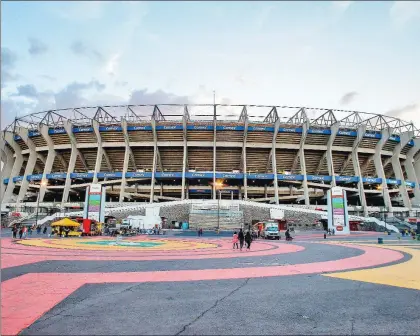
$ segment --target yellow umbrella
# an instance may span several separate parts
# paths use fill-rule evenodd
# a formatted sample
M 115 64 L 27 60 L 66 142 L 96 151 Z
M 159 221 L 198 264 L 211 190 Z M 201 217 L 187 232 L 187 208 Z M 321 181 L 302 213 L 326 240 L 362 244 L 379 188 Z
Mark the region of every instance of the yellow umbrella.
M 51 224 L 51 226 L 56 226 L 73 227 L 79 227 L 80 225 L 79 223 L 71 220 L 67 218 L 65 218 Z

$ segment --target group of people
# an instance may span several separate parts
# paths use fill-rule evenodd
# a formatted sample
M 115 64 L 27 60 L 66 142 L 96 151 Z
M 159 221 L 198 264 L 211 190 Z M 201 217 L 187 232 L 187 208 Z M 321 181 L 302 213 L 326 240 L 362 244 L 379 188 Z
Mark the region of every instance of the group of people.
M 18 235 L 20 240 L 21 239 L 25 239 L 27 236 L 31 236 L 34 230 L 38 235 L 40 235 L 42 230 L 42 234 L 47 234 L 47 226 L 42 227 L 41 225 L 33 226 L 21 226 L 13 225 L 12 230 L 13 239 L 17 239 Z
M 245 242 L 246 244 L 246 250 L 250 250 L 251 244 L 253 239 L 250 231 L 248 229 L 244 235 L 244 233 L 242 229 L 240 229 L 238 234 L 235 230 L 232 238 L 233 248 L 234 249 L 238 249 L 242 251 L 244 244 Z

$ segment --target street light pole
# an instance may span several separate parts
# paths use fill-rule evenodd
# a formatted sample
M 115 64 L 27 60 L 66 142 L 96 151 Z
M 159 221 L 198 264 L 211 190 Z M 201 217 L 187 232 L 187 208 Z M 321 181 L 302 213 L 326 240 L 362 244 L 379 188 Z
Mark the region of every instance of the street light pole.
M 218 204 L 218 216 L 217 229 L 219 232 L 220 226 L 220 202 L 221 194 L 221 190 L 217 190 L 219 191 Z

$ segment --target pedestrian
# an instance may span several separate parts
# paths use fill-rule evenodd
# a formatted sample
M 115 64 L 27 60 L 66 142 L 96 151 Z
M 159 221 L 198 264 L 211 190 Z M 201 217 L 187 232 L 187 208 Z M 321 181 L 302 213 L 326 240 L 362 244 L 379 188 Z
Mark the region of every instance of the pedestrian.
M 44 236 L 47 232 L 47 226 L 44 226 L 43 232 Z
M 23 233 L 23 229 L 24 228 L 20 227 L 19 232 L 19 239 L 22 239 Z
M 237 248 L 235 249 L 239 249 L 238 242 L 239 240 L 237 232 L 235 231 L 232 238 L 233 248 L 233 249 Z
M 199 227 L 197 231 L 198 236 L 199 238 L 201 234 L 201 230 Z
M 332 232 L 332 234 L 335 235 L 335 229 L 333 227 Z
M 251 243 L 252 241 L 252 237 L 250 231 L 248 230 L 245 235 L 246 249 L 249 250 L 250 250 Z
M 27 232 L 28 230 L 26 226 L 24 226 L 23 229 L 23 239 L 25 239 L 27 235 Z
M 17 231 L 17 229 L 15 225 L 12 227 L 13 240 L 14 239 L 16 239 L 18 229 Z
M 331 229 L 328 229 L 328 235 L 331 235 Z
M 238 237 L 240 245 L 240 249 L 242 252 L 242 250 L 244 243 L 244 238 L 245 240 L 244 234 L 242 228 L 239 230 Z
M 39 224 L 36 229 L 37 233 L 38 236 L 41 232 L 41 227 Z

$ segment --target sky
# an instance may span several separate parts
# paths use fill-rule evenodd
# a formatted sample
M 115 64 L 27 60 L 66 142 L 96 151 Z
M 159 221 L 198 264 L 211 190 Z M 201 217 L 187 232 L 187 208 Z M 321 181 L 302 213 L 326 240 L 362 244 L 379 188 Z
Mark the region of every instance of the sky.
M 350 1 L 300 2 L 202 2 L 198 1 L 178 2 L 96 2 L 92 1 L 56 2 L 15 2 L 1 1 L 1 112 L 3 128 L 15 118 L 29 113 L 53 109 L 114 104 L 213 103 L 213 89 L 216 93 L 216 103 L 301 106 L 353 110 L 391 115 L 414 123 L 420 129 L 420 2 L 408 1 L 388 1 L 356 2 Z

